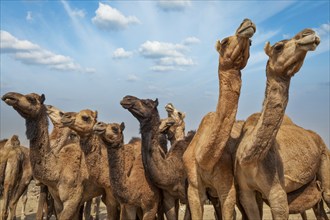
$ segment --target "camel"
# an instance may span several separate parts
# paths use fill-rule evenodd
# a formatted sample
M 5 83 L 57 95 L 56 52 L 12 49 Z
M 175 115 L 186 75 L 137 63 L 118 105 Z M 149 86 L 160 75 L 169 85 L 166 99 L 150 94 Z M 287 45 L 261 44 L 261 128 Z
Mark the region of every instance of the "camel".
M 219 83 L 219 96 L 216 111 L 208 113 L 202 120 L 192 141 L 183 155 L 183 160 L 188 178 L 188 197 L 193 219 L 203 219 L 203 205 L 206 198 L 207 194 L 213 197 L 218 197 L 220 201 L 220 207 L 223 219 L 233 219 L 235 214 L 236 193 L 234 180 L 232 154 L 235 147 L 229 147 L 227 142 L 235 142 L 235 138 L 231 138 L 232 129 L 235 123 L 235 119 L 237 111 L 241 85 L 241 71 L 246 65 L 248 61 L 251 42 L 250 38 L 252 37 L 256 30 L 254 23 L 248 19 L 244 19 L 234 35 L 223 39 L 221 42 L 217 40 L 216 48 L 219 53 L 219 67 L 218 71 Z M 241 123 L 236 124 L 239 127 Z
M 19 93 L 9 92 L 2 96 L 2 100 L 8 105 L 13 107 L 26 121 L 26 135 L 30 143 L 30 161 L 34 178 L 48 187 L 49 191 L 54 199 L 57 216 L 59 220 L 66 219 L 78 219 L 79 215 L 79 208 L 83 202 L 94 197 L 102 194 L 103 190 L 92 185 L 89 181 L 89 174 L 86 165 L 85 158 L 77 142 L 78 139 L 74 139 L 75 142 L 67 145 L 61 149 L 57 155 L 53 154 L 50 147 L 50 140 L 48 132 L 48 119 L 45 104 L 44 106 L 45 96 L 32 93 L 24 95 Z
M 0 184 L 4 187 L 0 187 L 3 191 L 3 206 L 1 210 L 0 219 L 16 219 L 16 209 L 18 201 L 22 196 L 22 203 L 23 201 L 22 210 L 22 216 L 25 217 L 25 208 L 27 200 L 26 194 L 27 190 L 29 184 L 32 179 L 32 171 L 31 166 L 29 160 L 29 152 L 26 147 L 20 146 L 20 142 L 17 135 L 13 135 L 9 140 L 7 140 L 3 147 L 0 148 Z
M 165 201 L 164 207 L 167 218 L 173 219 L 177 219 L 176 206 L 179 200 L 187 204 L 186 185 L 186 173 L 183 166 L 182 156 L 191 139 L 193 134 L 189 135 L 182 140 L 177 141 L 166 155 L 163 155 L 160 147 L 159 136 L 160 132 L 159 127 L 161 122 L 157 108 L 158 104 L 158 100 L 142 99 L 132 96 L 125 96 L 120 103 L 124 109 L 127 109 L 140 123 L 140 129 L 142 140 L 142 161 L 147 175 L 153 182 L 156 186 L 163 190 Z M 190 217 L 189 206 L 186 210 L 185 219 Z
M 269 58 L 266 69 L 267 83 L 264 102 L 262 111 L 257 120 L 255 120 L 255 114 L 247 119 L 244 125 L 241 140 L 237 148 L 235 166 L 235 175 L 239 189 L 239 198 L 249 219 L 261 219 L 255 196 L 257 192 L 269 202 L 274 219 L 288 219 L 289 211 L 287 193 L 294 191 L 313 180 L 317 174 L 324 190 L 323 197 L 329 205 L 330 176 L 329 178 L 329 163 L 326 151 L 326 147 L 322 140 L 316 133 L 304 129 L 297 126 L 286 125 L 289 129 L 285 130 L 285 126 L 280 127 L 283 119 L 288 100 L 289 87 L 291 78 L 299 71 L 303 64 L 306 55 L 308 51 L 315 50 L 320 40 L 313 30 L 309 29 L 305 29 L 289 40 L 280 41 L 271 47 L 269 41 L 265 47 L 265 51 Z
M 93 129 L 96 134 L 98 134 L 101 140 L 107 148 L 108 152 L 108 158 L 111 172 L 110 173 L 110 181 L 113 188 L 114 195 L 122 206 L 120 219 L 135 219 L 137 208 L 141 208 L 143 212 L 142 220 L 148 220 L 146 219 L 154 220 L 157 213 L 160 196 L 160 192 L 158 188 L 154 186 L 146 176 L 142 162 L 141 153 L 141 140 L 135 139 L 128 144 L 124 144 L 124 140 L 123 131 L 125 127 L 124 123 L 119 124 L 115 123 L 108 124 L 101 122 L 95 124 Z
M 97 111 L 93 111 L 86 109 L 79 112 L 65 112 L 61 119 L 63 126 L 68 127 L 76 132 L 80 137 L 80 146 L 86 158 L 86 163 L 88 171 L 90 178 L 96 185 L 104 190 L 105 194 L 105 203 L 107 208 L 108 218 L 112 220 L 117 220 L 118 218 L 119 204 L 115 197 L 114 198 L 113 189 L 110 180 L 110 174 L 111 172 L 109 166 L 107 149 L 104 143 L 100 141 L 99 136 L 93 132 L 93 127 L 97 121 Z
M 53 125 L 53 129 L 50 135 L 50 141 L 51 149 L 54 154 L 58 154 L 59 151 L 66 145 L 72 142 L 74 138 L 79 138 L 76 132 L 71 129 L 67 127 L 63 127 L 62 124 L 61 119 L 64 113 L 63 111 L 51 105 L 46 105 L 47 111 L 48 116 L 51 121 Z M 94 215 L 98 218 L 99 212 L 99 206 L 101 198 L 97 197 L 89 200 L 85 203 L 84 208 L 84 215 L 85 219 L 90 219 L 91 217 L 91 208 L 92 204 L 95 204 L 96 208 L 94 209 L 95 211 Z M 47 193 L 43 196 L 39 196 L 42 201 L 39 201 L 39 204 L 44 204 L 44 200 L 46 199 Z

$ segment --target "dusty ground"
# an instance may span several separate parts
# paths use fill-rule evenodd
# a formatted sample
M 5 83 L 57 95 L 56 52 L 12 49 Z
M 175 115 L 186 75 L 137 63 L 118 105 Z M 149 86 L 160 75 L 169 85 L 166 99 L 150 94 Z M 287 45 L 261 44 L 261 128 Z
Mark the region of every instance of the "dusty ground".
M 29 187 L 28 192 L 28 197 L 26 209 L 26 219 L 29 220 L 34 220 L 35 218 L 35 213 L 36 213 L 39 194 L 39 187 L 35 187 L 34 181 L 32 181 Z M 204 220 L 213 220 L 214 218 L 214 214 L 213 207 L 210 205 L 205 205 L 204 208 Z M 265 204 L 264 209 L 264 218 L 265 220 L 272 219 L 271 216 L 269 208 Z M 101 210 L 100 219 L 106 219 L 106 211 L 105 206 L 102 202 L 101 205 Z M 313 220 L 316 219 L 312 210 L 308 210 L 307 215 L 309 220 Z M 20 200 L 17 209 L 17 215 L 18 219 L 22 219 L 21 216 L 21 202 Z M 292 214 L 289 219 L 292 220 L 300 220 L 302 219 L 299 214 Z M 183 218 L 184 210 L 185 207 L 183 205 L 180 209 L 180 218 L 178 219 L 182 220 Z M 237 213 L 237 219 L 240 219 L 240 214 L 238 210 Z M 328 212 L 328 216 L 330 219 L 330 214 L 328 209 L 326 207 L 327 214 Z M 52 219 L 56 219 L 53 216 Z

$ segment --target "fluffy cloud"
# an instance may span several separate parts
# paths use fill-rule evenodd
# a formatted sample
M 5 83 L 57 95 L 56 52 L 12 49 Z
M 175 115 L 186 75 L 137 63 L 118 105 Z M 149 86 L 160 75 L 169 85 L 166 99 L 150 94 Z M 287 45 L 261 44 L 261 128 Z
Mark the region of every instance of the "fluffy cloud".
M 56 54 L 40 47 L 39 45 L 34 44 L 29 41 L 25 40 L 20 40 L 15 37 L 8 32 L 1 30 L 0 34 L 1 44 L 1 53 L 7 53 L 14 54 L 15 59 L 19 60 L 24 63 L 29 64 L 40 65 L 44 65 L 52 69 L 64 71 L 69 71 L 90 72 L 94 72 L 94 70 L 89 68 L 83 68 L 78 64 L 73 61 L 71 57 Z
M 314 29 L 318 34 L 318 35 L 322 36 L 329 35 L 330 29 L 330 23 L 326 23 L 328 24 L 323 24 L 319 27 L 318 28 L 314 28 Z
M 152 59 L 155 65 L 150 68 L 153 71 L 161 72 L 172 71 L 184 71 L 186 67 L 191 66 L 196 64 L 191 58 L 187 57 L 186 53 L 189 51 L 188 44 L 175 44 L 166 42 L 152 41 L 147 41 L 141 45 L 138 51 L 144 57 L 148 59 Z M 192 37 L 187 39 L 183 42 L 190 43 L 197 42 L 198 39 Z
M 119 48 L 117 49 L 113 52 L 112 58 L 113 56 L 113 59 L 122 59 L 132 57 L 133 53 L 134 52 L 126 51 L 122 48 Z
M 183 10 L 191 5 L 191 1 L 189 0 L 161 0 L 157 2 L 159 8 L 160 8 L 165 11 L 181 11 Z
M 194 37 L 190 37 L 186 38 L 183 42 L 183 44 L 188 45 L 196 44 L 200 43 L 200 40 L 198 38 Z
M 124 29 L 128 27 L 128 25 L 135 24 L 140 24 L 141 22 L 134 16 L 124 16 L 121 12 L 116 9 L 111 7 L 111 6 L 105 4 L 99 3 L 99 7 L 96 11 L 95 10 L 96 16 L 92 18 L 92 22 L 97 26 L 102 29 L 111 30 L 117 30 Z
M 71 15 L 75 17 L 84 18 L 86 14 L 87 13 L 83 10 L 76 9 L 71 11 Z
M 139 78 L 135 75 L 132 74 L 128 75 L 128 76 L 126 80 L 129 82 L 134 82 L 139 80 Z

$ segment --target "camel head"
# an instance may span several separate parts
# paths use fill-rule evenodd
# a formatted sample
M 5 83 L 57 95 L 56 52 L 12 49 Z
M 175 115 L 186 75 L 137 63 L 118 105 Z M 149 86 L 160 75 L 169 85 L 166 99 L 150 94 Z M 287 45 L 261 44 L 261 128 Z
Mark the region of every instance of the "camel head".
M 94 125 L 93 129 L 96 134 L 100 136 L 100 137 L 105 143 L 109 143 L 113 148 L 120 147 L 124 140 L 123 131 L 125 128 L 125 124 L 122 122 L 121 124 L 113 123 L 107 124 L 103 122 L 98 122 Z
M 13 135 L 6 143 L 4 147 L 4 148 L 13 147 L 18 147 L 20 146 L 20 142 L 18 137 L 17 135 Z
M 161 124 L 159 126 L 159 131 L 162 133 L 167 133 L 169 129 L 173 127 L 176 123 L 176 121 L 171 117 L 167 117 L 169 118 L 163 119 L 161 120 Z
M 167 110 L 168 116 L 169 117 L 171 117 L 178 121 L 183 120 L 185 117 L 185 113 L 181 112 L 176 109 L 172 103 L 168 103 L 165 107 L 166 112 Z
M 74 112 L 68 112 L 64 113 L 61 119 L 61 124 L 62 122 L 63 126 L 68 127 L 77 132 L 79 136 L 83 137 L 91 135 L 93 132 L 93 126 L 96 124 L 97 120 L 97 111 L 92 111 L 88 109 L 84 110 L 82 110 L 78 113 Z
M 23 94 L 12 92 L 10 92 L 3 95 L 2 100 L 8 105 L 13 107 L 23 118 L 28 119 L 35 118 L 39 116 L 41 112 L 45 110 L 44 102 L 45 100 L 45 96 L 32 93 L 25 95 L 21 95 Z
M 244 19 L 240 26 L 236 31 L 235 35 L 225 38 L 221 41 L 218 40 L 216 43 L 216 50 L 220 53 L 219 62 L 219 68 L 224 71 L 229 69 L 233 69 L 242 70 L 246 66 L 249 56 L 249 52 L 251 44 L 250 38 L 255 34 L 256 28 L 255 24 L 249 19 Z
M 158 107 L 158 98 L 154 101 L 150 99 L 140 99 L 136 97 L 132 96 L 125 96 L 120 103 L 124 109 L 127 109 L 136 118 L 141 122 L 147 120 L 149 120 L 153 115 L 156 111 L 158 115 L 157 105 Z
M 267 42 L 264 49 L 269 58 L 267 65 L 267 74 L 275 74 L 281 77 L 291 77 L 298 72 L 303 64 L 306 55 L 308 51 L 314 51 L 319 44 L 320 43 L 320 39 L 314 31 L 310 29 L 304 29 L 292 38 L 288 40 L 283 40 L 276 43 L 272 46 Z
M 63 115 L 64 115 L 64 112 L 57 108 L 51 105 L 46 105 L 47 113 L 48 116 L 51 120 L 54 126 L 61 126 L 62 124 L 61 120 Z

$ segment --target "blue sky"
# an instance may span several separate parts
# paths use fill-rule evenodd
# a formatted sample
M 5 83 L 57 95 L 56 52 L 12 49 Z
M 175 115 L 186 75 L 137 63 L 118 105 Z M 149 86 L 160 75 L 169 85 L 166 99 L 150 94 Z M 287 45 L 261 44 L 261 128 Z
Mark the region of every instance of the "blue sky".
M 329 64 L 330 46 L 329 1 L 131 1 L 39 1 L 31 0 L 17 1 L 1 0 L 1 96 L 10 90 L 24 94 L 33 92 L 46 95 L 46 104 L 51 104 L 65 111 L 77 111 L 88 108 L 99 112 L 99 121 L 110 122 L 126 122 L 125 142 L 132 136 L 139 136 L 139 126 L 137 120 L 127 111 L 120 106 L 119 101 L 126 95 L 133 95 L 142 98 L 160 99 L 159 111 L 162 118 L 167 116 L 164 107 L 169 101 L 180 110 L 186 112 L 186 130 L 197 129 L 202 117 L 208 112 L 215 110 L 218 96 L 218 54 L 214 47 L 216 41 L 233 34 L 244 18 L 249 18 L 257 25 L 257 31 L 252 39 L 251 55 L 247 66 L 242 72 L 243 83 L 237 119 L 245 119 L 251 114 L 261 110 L 265 87 L 265 69 L 267 57 L 263 51 L 264 44 L 268 41 L 272 44 L 280 40 L 292 37 L 304 28 L 314 28 L 321 38 L 321 43 L 315 51 L 308 54 L 301 70 L 291 81 L 289 103 L 286 112 L 296 124 L 319 133 L 329 147 L 329 111 L 330 68 Z M 18 133 L 22 142 L 27 145 L 24 120 L 10 107 L 1 102 L 1 127 L 0 138 L 5 138 Z

